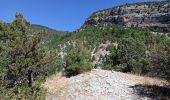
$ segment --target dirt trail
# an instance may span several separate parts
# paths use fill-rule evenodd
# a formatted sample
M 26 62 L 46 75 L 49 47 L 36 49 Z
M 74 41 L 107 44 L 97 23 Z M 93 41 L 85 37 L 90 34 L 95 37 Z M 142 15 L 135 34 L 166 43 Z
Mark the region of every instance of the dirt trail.
M 138 76 L 130 74 L 120 73 L 122 72 L 108 71 L 99 69 L 95 69 L 91 71 L 86 73 L 85 73 L 69 78 L 61 77 L 61 73 L 53 76 L 46 81 L 43 86 L 47 88 L 48 94 L 46 98 L 48 100 L 149 100 L 151 99 L 158 100 L 158 96 L 154 95 L 155 94 L 150 91 L 144 91 L 144 87 L 140 87 L 140 88 L 137 86 L 153 86 L 151 85 L 159 86 L 163 86 L 168 84 L 169 83 L 163 80 L 156 79 L 145 77 Z M 147 92 L 147 96 L 145 93 L 142 92 Z

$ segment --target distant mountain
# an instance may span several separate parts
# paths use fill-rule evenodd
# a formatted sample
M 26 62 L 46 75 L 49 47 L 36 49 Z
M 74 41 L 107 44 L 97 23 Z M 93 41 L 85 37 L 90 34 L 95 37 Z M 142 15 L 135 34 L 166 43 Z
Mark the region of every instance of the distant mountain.
M 47 31 L 47 33 L 51 34 L 60 35 L 64 35 L 69 32 L 65 31 L 55 30 L 45 26 L 33 24 L 31 26 L 31 30 L 36 31 L 43 30 Z
M 47 45 L 47 46 L 54 47 L 55 47 L 60 40 L 61 37 L 66 35 L 68 35 L 66 34 L 70 32 L 66 31 L 55 30 L 45 26 L 33 24 L 30 26 L 31 31 L 35 32 L 43 30 L 45 30 L 47 33 L 46 39 L 48 40 Z
M 120 6 L 115 7 L 103 10 L 98 11 L 94 13 L 86 20 L 84 25 L 81 27 L 94 26 L 111 26 L 114 24 L 122 26 L 127 28 L 128 27 L 148 28 L 155 30 L 170 31 L 170 3 L 167 1 L 160 1 L 158 2 L 145 2 L 141 3 L 127 4 Z

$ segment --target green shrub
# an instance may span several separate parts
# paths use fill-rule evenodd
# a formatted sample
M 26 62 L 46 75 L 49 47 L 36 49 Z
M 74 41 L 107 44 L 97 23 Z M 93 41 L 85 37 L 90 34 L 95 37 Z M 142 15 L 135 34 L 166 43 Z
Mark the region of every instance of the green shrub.
M 38 86 L 30 88 L 31 87 L 25 86 L 20 86 L 22 87 L 7 88 L 1 88 L 0 93 L 0 100 L 45 100 L 45 96 L 46 94 L 44 89 L 42 89 Z
M 80 61 L 82 62 L 78 62 L 69 66 L 66 70 L 66 75 L 69 76 L 80 74 L 84 72 L 90 71 L 92 68 L 92 64 L 88 62 Z
M 77 41 L 76 40 L 76 44 L 75 47 L 71 46 L 67 48 L 67 55 L 65 59 L 67 64 L 66 69 L 65 71 L 67 76 L 70 76 L 79 74 L 84 72 L 89 71 L 93 68 L 91 62 L 90 63 L 91 59 L 90 60 L 91 56 L 91 52 L 85 47 L 84 46 L 81 42 Z

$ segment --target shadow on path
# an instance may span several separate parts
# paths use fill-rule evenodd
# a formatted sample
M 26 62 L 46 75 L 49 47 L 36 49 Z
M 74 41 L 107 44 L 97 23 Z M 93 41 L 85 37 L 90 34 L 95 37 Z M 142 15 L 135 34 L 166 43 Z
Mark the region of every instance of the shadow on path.
M 134 89 L 134 93 L 142 97 L 148 97 L 152 99 L 150 100 L 170 100 L 170 87 L 166 86 L 162 86 L 150 85 L 137 85 L 129 87 Z

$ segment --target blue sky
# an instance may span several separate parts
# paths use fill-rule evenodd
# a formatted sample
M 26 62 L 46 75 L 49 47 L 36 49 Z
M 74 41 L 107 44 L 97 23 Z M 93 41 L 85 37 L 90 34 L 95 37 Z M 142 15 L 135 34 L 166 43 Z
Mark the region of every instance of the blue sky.
M 123 4 L 128 3 L 138 2 L 151 1 L 159 1 L 157 0 L 0 0 L 0 20 L 7 22 L 11 22 L 14 18 L 16 12 L 19 12 L 23 14 L 25 18 L 33 24 L 37 24 L 42 25 L 55 29 L 60 30 L 73 31 L 77 29 L 83 24 L 87 17 L 91 15 L 93 12 L 107 8 L 113 7 L 114 6 Z

